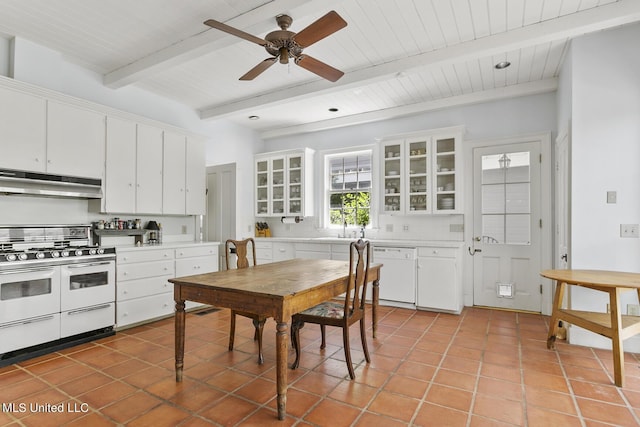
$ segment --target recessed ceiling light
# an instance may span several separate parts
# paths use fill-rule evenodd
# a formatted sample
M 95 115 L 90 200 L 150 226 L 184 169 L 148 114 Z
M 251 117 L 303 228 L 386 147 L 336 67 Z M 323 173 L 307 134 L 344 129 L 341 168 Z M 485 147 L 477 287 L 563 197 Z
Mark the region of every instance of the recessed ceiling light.
M 328 111 L 333 112 L 338 112 L 339 110 L 338 108 L 332 107 L 333 108 L 329 108 Z
M 510 66 L 512 64 L 508 61 L 502 61 L 498 63 L 493 67 L 496 69 L 504 69 Z
M 252 115 L 247 118 L 250 120 L 258 120 L 260 117 L 256 115 Z

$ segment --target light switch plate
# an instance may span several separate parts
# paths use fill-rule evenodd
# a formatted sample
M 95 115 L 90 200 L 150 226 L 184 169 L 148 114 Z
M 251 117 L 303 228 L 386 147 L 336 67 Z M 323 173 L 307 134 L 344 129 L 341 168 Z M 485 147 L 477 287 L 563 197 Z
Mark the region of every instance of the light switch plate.
M 609 204 L 613 204 L 617 203 L 617 192 L 615 191 L 607 191 L 607 203 Z

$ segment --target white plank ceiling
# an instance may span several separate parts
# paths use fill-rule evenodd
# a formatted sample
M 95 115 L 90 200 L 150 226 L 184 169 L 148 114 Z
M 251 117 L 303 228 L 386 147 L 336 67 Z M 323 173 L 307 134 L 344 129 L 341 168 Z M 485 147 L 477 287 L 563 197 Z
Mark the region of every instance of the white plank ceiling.
M 552 91 L 556 87 L 558 74 L 571 38 L 640 20 L 640 0 L 625 0 L 247 0 L 1 0 L 0 5 L 0 33 L 27 39 L 62 53 L 69 60 L 104 75 L 104 84 L 116 90 L 130 84 L 182 103 L 198 111 L 203 120 L 227 119 L 258 130 L 264 138 L 329 128 L 473 102 Z M 298 32 L 330 10 L 336 10 L 348 23 L 347 27 L 305 49 L 306 53 L 345 72 L 344 76 L 333 84 L 293 64 L 276 64 L 252 81 L 238 81 L 238 77 L 269 56 L 260 46 L 203 25 L 207 18 L 218 20 L 262 38 L 276 28 L 275 16 L 285 12 L 294 18 L 290 31 Z M 512 66 L 500 71 L 493 67 L 499 61 L 509 61 Z M 251 115 L 258 115 L 260 120 L 248 120 Z M 334 106 L 338 112 L 327 111 Z

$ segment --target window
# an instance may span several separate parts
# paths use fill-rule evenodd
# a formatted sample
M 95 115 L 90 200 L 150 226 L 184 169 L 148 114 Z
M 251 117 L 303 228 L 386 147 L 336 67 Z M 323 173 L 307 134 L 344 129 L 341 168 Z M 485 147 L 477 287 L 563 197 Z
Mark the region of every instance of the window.
M 371 150 L 346 153 L 326 157 L 328 180 L 328 226 L 343 226 L 344 222 L 348 225 L 367 225 L 370 221 L 370 214 L 372 183 L 372 154 Z

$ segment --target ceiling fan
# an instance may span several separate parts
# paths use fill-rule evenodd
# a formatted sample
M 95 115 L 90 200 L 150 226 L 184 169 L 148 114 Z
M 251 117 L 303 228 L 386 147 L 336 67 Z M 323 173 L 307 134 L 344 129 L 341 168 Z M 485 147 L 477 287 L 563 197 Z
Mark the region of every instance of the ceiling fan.
M 303 49 L 347 26 L 346 22 L 335 11 L 331 11 L 296 34 L 288 30 L 293 20 L 289 15 L 277 15 L 276 20 L 277 24 L 281 29 L 269 33 L 262 39 L 213 19 L 206 20 L 204 24 L 254 43 L 263 46 L 272 57 L 265 59 L 241 77 L 240 80 L 252 80 L 265 71 L 277 61 L 284 64 L 289 63 L 289 58 L 293 58 L 295 64 L 332 82 L 336 81 L 344 75 L 344 73 L 308 55 L 303 53 Z

